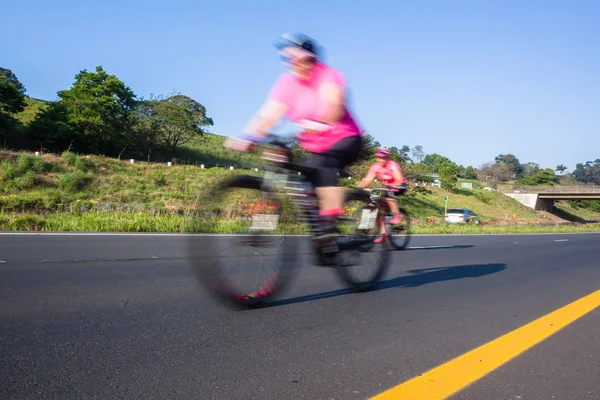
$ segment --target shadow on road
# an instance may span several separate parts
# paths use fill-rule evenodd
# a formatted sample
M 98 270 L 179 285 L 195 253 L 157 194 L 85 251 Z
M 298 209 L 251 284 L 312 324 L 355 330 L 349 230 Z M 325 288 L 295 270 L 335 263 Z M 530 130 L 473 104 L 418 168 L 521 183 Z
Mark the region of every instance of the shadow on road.
M 506 264 L 493 263 L 491 264 L 485 264 L 465 265 L 435 268 L 413 270 L 407 271 L 413 275 L 399 277 L 381 282 L 374 291 L 402 287 L 416 287 L 432 283 L 467 278 L 475 278 L 499 272 L 506 268 Z M 274 301 L 264 304 L 263 308 L 272 307 L 305 302 L 341 296 L 354 293 L 353 289 L 340 289 L 327 292 Z

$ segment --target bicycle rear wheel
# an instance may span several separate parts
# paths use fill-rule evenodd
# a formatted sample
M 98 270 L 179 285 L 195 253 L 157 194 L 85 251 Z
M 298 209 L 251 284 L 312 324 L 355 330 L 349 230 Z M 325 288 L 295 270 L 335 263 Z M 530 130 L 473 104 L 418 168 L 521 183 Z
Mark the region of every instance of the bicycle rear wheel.
M 192 268 L 200 283 L 208 289 L 210 293 L 230 304 L 245 307 L 257 307 L 281 292 L 287 285 L 292 277 L 298 258 L 296 251 L 298 238 L 286 237 L 280 234 L 279 225 L 285 217 L 282 212 L 281 199 L 262 185 L 262 179 L 254 176 L 240 176 L 226 182 L 217 189 L 210 205 L 204 204 L 204 208 L 210 208 L 210 216 L 198 214 L 199 230 L 210 230 L 230 233 L 226 235 L 191 237 L 188 245 L 192 254 Z
M 374 221 L 366 222 L 371 217 L 364 215 L 363 210 L 372 211 L 369 194 L 361 190 L 353 190 L 347 193 L 345 204 L 345 213 L 341 219 L 341 229 L 343 233 L 336 239 L 339 250 L 337 272 L 343 281 L 357 291 L 367 291 L 375 289 L 387 270 L 390 260 L 390 245 L 384 241 L 380 244 L 374 244 L 371 224 Z

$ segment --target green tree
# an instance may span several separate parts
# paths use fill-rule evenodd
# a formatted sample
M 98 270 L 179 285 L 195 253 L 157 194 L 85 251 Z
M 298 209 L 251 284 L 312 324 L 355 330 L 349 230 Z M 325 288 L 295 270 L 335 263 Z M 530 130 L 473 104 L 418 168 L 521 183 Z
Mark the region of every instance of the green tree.
M 17 77 L 10 69 L 5 69 L 7 68 L 0 67 L 0 81 L 5 80 L 9 81 L 11 83 L 23 94 L 25 94 L 26 90 L 24 85 L 19 81 Z
M 405 163 L 411 163 L 413 162 L 410 156 L 411 149 L 410 148 L 408 145 L 403 145 L 398 151 L 398 153 L 400 157 L 403 161 Z
M 378 147 L 381 147 L 381 144 L 370 134 L 367 133 L 363 135 L 364 144 L 359 155 L 358 162 L 372 159 Z
M 439 177 L 442 187 L 449 189 L 453 188 L 456 184 L 458 180 L 458 176 L 460 169 L 456 164 L 446 159 L 440 166 L 438 170 Z
M 593 184 L 600 185 L 600 159 L 596 159 L 595 161 L 588 161 L 584 164 L 579 162 L 572 174 L 573 178 L 580 182 L 588 184 Z
M 433 178 L 426 178 L 425 176 L 431 173 L 429 166 L 423 163 L 410 163 L 403 166 L 403 172 L 405 176 L 408 180 L 415 181 L 420 180 L 433 181 Z
M 138 104 L 136 97 L 132 90 L 114 75 L 109 75 L 101 66 L 97 66 L 95 72 L 89 72 L 85 69 L 76 74 L 73 86 L 69 89 L 58 92 L 60 106 L 66 111 L 69 126 L 80 135 L 79 142 L 81 149 L 89 152 L 110 155 L 114 155 L 116 151 L 129 143 L 131 137 L 133 121 L 133 112 Z
M 3 68 L 0 68 L 0 132 L 5 140 L 10 132 L 14 130 L 19 126 L 19 122 L 13 115 L 20 112 L 25 108 L 25 89 L 11 70 Z
M 391 159 L 403 165 L 409 162 L 412 162 L 409 155 L 410 153 L 410 149 L 408 146 L 404 145 L 400 149 L 395 146 L 389 147 L 389 149 L 391 153 Z
M 415 163 L 421 163 L 426 155 L 421 145 L 417 145 L 413 147 L 412 151 L 413 159 Z
M 483 165 L 477 172 L 477 178 L 479 181 L 486 182 L 492 186 L 494 186 L 500 183 L 506 182 L 510 180 L 514 172 L 504 163 L 491 163 L 491 162 Z
M 63 103 L 59 102 L 52 102 L 34 117 L 27 127 L 26 131 L 30 139 L 41 146 L 51 151 L 60 152 L 67 149 L 72 143 L 78 139 L 77 133 L 73 130 L 69 124 L 67 111 Z
M 514 178 L 518 177 L 522 173 L 523 168 L 520 162 L 517 157 L 512 154 L 500 154 L 495 158 L 495 162 L 498 164 L 502 163 L 506 164 L 509 169 L 512 173 Z
M 558 165 L 555 169 L 555 171 L 560 172 L 562 176 L 562 174 L 567 170 L 567 167 L 563 164 Z
M 521 179 L 521 183 L 525 185 L 547 185 L 557 183 L 559 178 L 560 177 L 556 176 L 554 170 L 550 168 L 544 169 L 539 169 L 532 174 L 528 175 Z
M 429 166 L 432 172 L 438 174 L 440 173 L 440 169 L 444 164 L 449 163 L 453 164 L 457 168 L 458 172 L 460 169 L 457 164 L 451 161 L 451 160 L 444 156 L 434 153 L 433 154 L 429 154 L 424 158 L 423 163 Z
M 522 165 L 522 171 L 520 175 L 521 178 L 527 177 L 527 176 L 535 174 L 536 172 L 540 170 L 540 168 L 539 164 L 533 162 L 529 162 L 527 163 Z
M 204 134 L 207 126 L 213 126 L 213 120 L 206 115 L 206 110 L 203 105 L 187 96 L 178 94 L 165 98 L 151 100 L 142 104 L 139 109 L 139 122 L 142 126 L 143 138 L 151 145 L 157 144 L 166 148 L 170 157 L 173 155 L 178 146 L 185 144 Z
M 463 174 L 463 178 L 466 179 L 474 180 L 477 179 L 477 172 L 475 168 L 471 166 L 467 166 L 469 167 L 466 167 Z

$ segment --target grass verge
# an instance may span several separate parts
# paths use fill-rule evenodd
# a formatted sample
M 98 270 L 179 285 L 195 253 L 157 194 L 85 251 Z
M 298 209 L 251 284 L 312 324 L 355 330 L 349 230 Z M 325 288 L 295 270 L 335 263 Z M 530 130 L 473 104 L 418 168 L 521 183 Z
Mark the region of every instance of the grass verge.
M 0 213 L 0 230 L 9 231 L 41 231 L 78 232 L 145 232 L 178 233 L 200 232 L 207 233 L 232 233 L 244 231 L 246 226 L 236 221 L 208 217 L 198 218 L 191 214 L 184 215 L 174 214 L 152 215 L 143 211 L 101 212 L 92 211 L 80 214 L 68 213 L 55 213 L 43 215 L 33 215 L 25 213 Z M 507 226 L 448 225 L 435 226 L 417 225 L 412 230 L 413 234 L 473 234 L 552 233 L 600 232 L 600 223 L 583 225 L 555 225 L 537 226 L 533 225 Z M 280 225 L 276 233 L 285 234 L 308 234 L 307 227 L 299 223 L 288 222 Z

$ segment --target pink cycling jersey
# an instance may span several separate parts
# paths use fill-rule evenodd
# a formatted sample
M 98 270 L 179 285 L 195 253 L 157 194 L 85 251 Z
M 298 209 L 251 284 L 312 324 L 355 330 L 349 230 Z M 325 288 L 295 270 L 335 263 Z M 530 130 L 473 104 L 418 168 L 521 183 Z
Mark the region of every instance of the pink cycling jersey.
M 325 105 L 317 92 L 322 84 L 328 82 L 334 82 L 339 85 L 344 85 L 345 81 L 341 73 L 323 64 L 317 62 L 309 80 L 305 81 L 288 73 L 282 75 L 271 90 L 270 98 L 283 103 L 287 106 L 286 117 L 293 122 L 298 122 L 302 120 L 315 120 L 319 118 L 319 113 Z M 361 135 L 360 128 L 346 108 L 343 117 L 338 121 L 331 124 L 331 129 L 322 133 L 312 134 L 303 134 L 299 136 L 300 144 L 304 149 L 311 152 L 320 153 L 327 151 L 336 143 L 344 138 Z
M 401 182 L 396 182 L 394 175 L 395 171 L 401 171 L 400 165 L 396 162 L 392 160 L 388 160 L 384 163 L 376 163 L 371 166 L 368 172 L 369 174 L 373 173 L 386 185 L 400 185 L 406 183 L 405 179 Z

